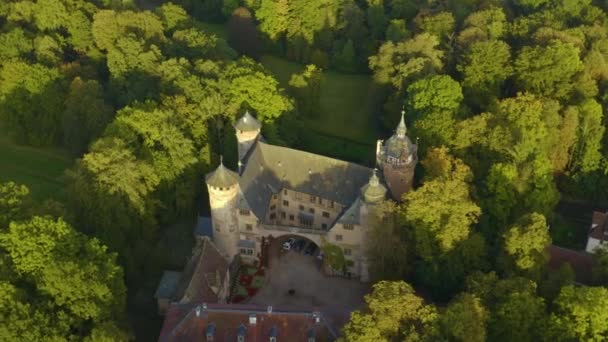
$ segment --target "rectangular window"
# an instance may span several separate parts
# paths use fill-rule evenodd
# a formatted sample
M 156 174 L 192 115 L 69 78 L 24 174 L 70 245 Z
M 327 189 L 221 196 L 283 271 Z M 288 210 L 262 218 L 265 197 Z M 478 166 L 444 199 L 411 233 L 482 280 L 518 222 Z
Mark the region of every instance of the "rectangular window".
M 240 209 L 240 215 L 244 216 L 248 216 L 250 215 L 250 211 L 246 209 Z
M 313 221 L 312 218 L 304 217 L 299 217 L 299 223 L 305 226 L 311 226 L 313 225 Z
M 312 214 L 316 213 L 315 212 L 315 209 L 313 208 L 309 208 L 309 212 Z
M 252 224 L 246 224 L 245 227 L 247 231 L 252 231 L 253 229 L 253 228 Z
M 354 225 L 352 224 L 345 224 L 347 223 L 343 224 L 343 228 L 346 230 L 352 230 L 354 229 Z
M 330 214 L 329 213 L 324 211 L 322 214 L 323 217 L 328 218 L 330 217 Z
M 289 220 L 292 221 L 294 220 L 294 215 L 289 215 Z
M 287 200 L 283 200 L 283 205 L 285 206 L 289 206 L 289 202 Z
M 274 204 L 270 206 L 270 210 L 274 210 L 276 208 L 276 204 L 275 206 Z
M 299 210 L 303 210 L 301 211 L 305 210 L 305 207 L 303 205 L 299 205 Z
M 341 235 L 336 235 L 335 238 L 336 241 L 341 241 L 343 240 L 343 236 Z
M 239 250 L 240 254 L 245 255 L 253 255 L 253 250 L 251 249 L 246 248 L 242 248 Z
M 276 214 L 275 213 L 271 213 L 269 217 L 270 219 L 271 220 L 277 219 L 276 218 Z
M 330 208 L 334 208 L 334 202 L 332 201 L 330 201 Z
M 286 213 L 283 211 L 281 211 L 280 214 L 282 219 L 285 219 L 286 217 Z
M 287 190 L 285 189 L 284 191 L 284 195 L 287 195 Z
M 318 202 L 319 204 L 323 204 L 323 199 L 322 198 L 318 198 Z
M 316 196 L 312 196 L 311 194 L 310 199 L 310 200 L 313 204 L 315 202 L 316 198 Z
M 327 224 L 323 223 L 321 224 L 322 230 L 326 230 L 327 228 Z
M 352 254 L 352 250 L 347 248 L 346 247 L 343 251 L 345 256 L 350 256 Z
M 277 195 L 275 193 L 272 197 L 273 199 L 277 199 Z

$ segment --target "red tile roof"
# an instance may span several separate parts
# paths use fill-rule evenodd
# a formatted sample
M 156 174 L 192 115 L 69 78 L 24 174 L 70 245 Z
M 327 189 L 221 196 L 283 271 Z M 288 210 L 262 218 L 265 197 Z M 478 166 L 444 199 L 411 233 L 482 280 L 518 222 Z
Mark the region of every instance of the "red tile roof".
M 186 266 L 175 296 L 175 301 L 190 303 L 203 303 L 201 302 L 213 303 L 218 302 L 218 297 L 211 287 L 214 286 L 221 286 L 228 270 L 229 264 L 216 247 L 207 237 L 204 237 L 201 242 L 194 248 L 193 255 Z
M 245 342 L 252 342 L 270 341 L 270 337 L 274 334 L 278 342 L 288 341 L 293 342 L 303 341 L 307 342 L 312 333 L 316 342 L 334 341 L 337 335 L 327 323 L 324 314 L 313 309 L 277 308 L 270 310 L 266 307 L 254 305 L 222 304 L 179 304 L 175 303 L 170 306 L 158 341 L 206 341 L 206 333 L 209 326 L 214 325 L 213 341 L 237 341 L 237 335 L 240 329 L 245 331 Z M 254 316 L 255 323 L 251 321 Z
M 590 284 L 592 275 L 593 262 L 591 254 L 584 252 L 580 252 L 573 250 L 553 245 L 551 245 L 547 248 L 550 258 L 548 265 L 549 269 L 555 271 L 560 268 L 563 264 L 568 263 L 574 271 L 576 281 L 585 284 Z

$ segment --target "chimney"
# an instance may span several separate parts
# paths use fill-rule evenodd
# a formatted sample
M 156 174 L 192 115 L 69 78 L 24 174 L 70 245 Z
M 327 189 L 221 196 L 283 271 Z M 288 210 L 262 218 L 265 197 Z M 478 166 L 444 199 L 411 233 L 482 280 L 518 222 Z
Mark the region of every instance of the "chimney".
M 206 328 L 206 341 L 214 341 L 214 336 L 216 328 L 215 324 L 211 323 Z
M 321 320 L 321 316 L 320 312 L 314 312 L 312 313 L 315 324 L 320 324 Z
M 255 314 L 250 314 L 249 317 L 249 324 L 252 325 L 256 325 L 257 322 L 257 318 Z
M 268 314 L 272 314 L 273 308 L 270 304 L 267 308 L 267 312 Z

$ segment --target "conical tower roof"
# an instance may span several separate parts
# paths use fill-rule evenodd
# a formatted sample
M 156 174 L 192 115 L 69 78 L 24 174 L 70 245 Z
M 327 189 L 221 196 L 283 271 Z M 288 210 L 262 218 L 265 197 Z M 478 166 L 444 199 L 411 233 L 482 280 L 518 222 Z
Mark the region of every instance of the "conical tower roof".
M 401 119 L 394 134 L 387 140 L 385 144 L 385 148 L 386 154 L 390 156 L 398 159 L 405 155 L 410 155 L 415 149 L 415 145 L 411 141 L 406 135 L 407 129 L 404 118 L 405 111 L 402 110 L 401 114 Z
M 235 129 L 246 132 L 259 130 L 261 127 L 261 123 L 256 119 L 247 111 L 246 111 L 244 115 L 235 123 Z
M 228 188 L 238 183 L 239 181 L 239 177 L 237 173 L 226 168 L 223 163 L 223 161 L 221 158 L 220 164 L 215 171 L 212 172 L 206 175 L 206 182 L 209 186 L 221 188 Z
M 370 178 L 368 183 L 361 188 L 361 194 L 363 198 L 366 203 L 376 203 L 386 198 L 387 188 L 381 184 L 379 179 L 376 174 L 376 170 L 374 170 Z

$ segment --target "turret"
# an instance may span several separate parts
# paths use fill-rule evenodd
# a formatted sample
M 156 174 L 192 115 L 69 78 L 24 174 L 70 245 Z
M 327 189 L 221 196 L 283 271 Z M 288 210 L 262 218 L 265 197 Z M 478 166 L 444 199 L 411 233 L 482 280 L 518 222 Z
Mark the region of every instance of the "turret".
M 239 177 L 237 173 L 230 170 L 223 165 L 223 161 L 221 159 L 220 164 L 216 170 L 206 175 L 206 180 L 209 196 L 212 220 L 213 224 L 213 241 L 218 248 L 229 261 L 237 254 L 237 245 L 239 237 L 237 228 L 236 207 L 239 191 Z
M 369 182 L 361 188 L 361 197 L 365 204 L 372 205 L 376 204 L 380 202 L 386 198 L 387 190 L 385 186 L 381 184 L 379 179 L 376 174 L 376 168 L 370 178 Z
M 414 170 L 418 160 L 417 155 L 417 146 L 406 136 L 407 130 L 404 118 L 405 111 L 402 111 L 401 119 L 393 135 L 383 145 L 380 140 L 377 147 L 377 164 L 382 169 L 384 177 L 393 199 L 400 201 L 403 194 L 411 190 L 413 181 Z
M 251 148 L 259 136 L 261 130 L 261 126 L 260 122 L 253 117 L 247 110 L 244 115 L 235 123 L 234 127 L 236 131 L 236 135 L 238 143 L 238 147 L 239 161 L 243 159 Z

